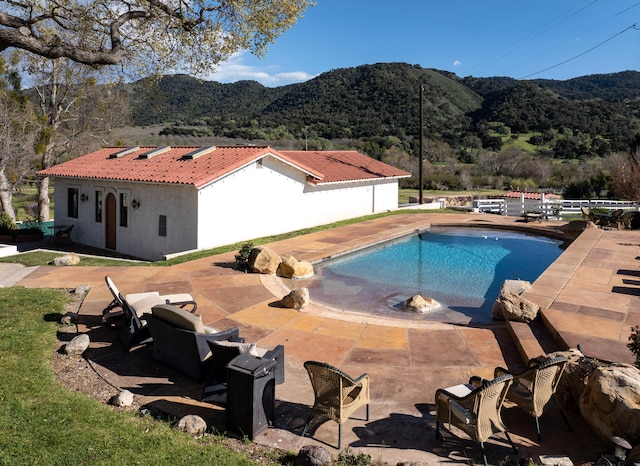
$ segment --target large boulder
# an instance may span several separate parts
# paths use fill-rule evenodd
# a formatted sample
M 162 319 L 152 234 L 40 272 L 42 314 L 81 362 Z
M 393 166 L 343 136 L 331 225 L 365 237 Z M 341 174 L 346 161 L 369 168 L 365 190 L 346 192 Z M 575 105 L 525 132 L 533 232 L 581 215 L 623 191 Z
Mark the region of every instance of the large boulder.
M 595 359 L 587 357 L 578 349 L 573 348 L 566 351 L 560 351 L 548 354 L 547 357 L 565 356 L 568 360 L 556 390 L 555 397 L 558 402 L 563 408 L 577 412 L 579 411 L 580 400 L 591 375 L 596 369 L 605 364 Z
M 521 296 L 523 293 L 531 288 L 530 282 L 521 280 L 505 280 L 501 288 L 499 296 L 494 303 L 492 311 L 492 318 L 496 320 L 507 320 L 528 323 L 535 319 L 540 309 L 538 305 Z
M 442 308 L 442 304 L 430 297 L 424 297 L 420 295 L 415 295 L 405 301 L 403 309 L 408 312 L 423 313 L 429 313 L 438 310 Z
M 71 253 L 61 256 L 57 257 L 53 259 L 53 265 L 58 266 L 69 266 L 76 265 L 80 263 L 80 257 L 75 253 Z
M 281 304 L 283 307 L 297 310 L 301 309 L 306 306 L 309 302 L 309 292 L 307 288 L 301 288 L 292 291 L 281 299 Z
M 307 278 L 314 275 L 314 270 L 312 264 L 306 261 L 300 261 L 289 255 L 282 256 L 282 261 L 279 265 L 278 272 L 279 275 L 286 278 Z
M 248 266 L 251 271 L 263 274 L 275 274 L 277 271 L 279 266 L 282 261 L 281 257 L 274 251 L 266 247 L 257 247 L 252 249 L 248 261 Z
M 607 440 L 614 436 L 622 437 L 632 445 L 640 444 L 640 370 L 632 365 L 617 363 L 613 363 L 608 365 L 596 368 L 589 378 L 580 402 L 580 411 L 583 417 L 589 424 L 594 432 L 603 439 Z

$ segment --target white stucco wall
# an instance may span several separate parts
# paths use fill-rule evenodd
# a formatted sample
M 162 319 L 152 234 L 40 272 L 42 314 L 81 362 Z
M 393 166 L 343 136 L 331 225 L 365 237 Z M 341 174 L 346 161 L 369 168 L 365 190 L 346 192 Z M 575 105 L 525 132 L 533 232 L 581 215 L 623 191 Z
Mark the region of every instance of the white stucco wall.
M 134 198 L 141 204 L 138 209 L 129 208 L 128 226 L 120 227 L 119 210 L 117 207 L 116 246 L 117 252 L 149 260 L 161 260 L 167 254 L 196 248 L 197 242 L 196 214 L 197 210 L 197 191 L 193 186 L 171 185 L 167 186 L 161 185 L 138 183 L 87 181 L 79 182 L 74 179 L 65 179 L 57 178 L 55 184 L 54 196 L 55 202 L 55 224 L 75 225 L 72 234 L 72 241 L 99 248 L 106 248 L 106 199 L 108 193 L 114 193 L 119 208 L 120 193 L 127 193 L 130 205 Z M 78 219 L 67 217 L 67 195 L 69 187 L 77 188 L 89 198 L 86 202 L 78 202 Z M 103 191 L 103 211 L 102 222 L 95 222 L 95 207 L 96 191 Z M 167 236 L 159 236 L 159 215 L 166 215 Z
M 199 195 L 199 223 L 198 248 L 203 249 L 286 232 L 397 208 L 398 190 L 397 180 L 387 180 L 373 184 L 364 182 L 323 186 L 315 186 L 307 183 L 305 174 L 271 157 L 267 157 L 262 160 L 262 167 L 255 163 L 217 181 L 202 189 Z

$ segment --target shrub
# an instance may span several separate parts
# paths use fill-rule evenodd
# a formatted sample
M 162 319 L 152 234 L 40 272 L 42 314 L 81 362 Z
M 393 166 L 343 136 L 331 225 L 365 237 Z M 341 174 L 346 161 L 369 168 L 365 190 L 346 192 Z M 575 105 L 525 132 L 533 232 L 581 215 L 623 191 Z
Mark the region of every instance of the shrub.
M 247 242 L 249 243 L 244 244 L 237 254 L 235 255 L 235 259 L 240 269 L 244 271 L 248 271 L 248 263 L 251 252 L 254 246 L 252 242 Z
M 15 223 L 11 217 L 5 212 L 0 214 L 0 233 L 9 233 L 19 228 Z
M 640 326 L 635 326 L 631 328 L 632 332 L 629 338 L 630 344 L 629 342 L 627 346 L 635 356 L 635 361 L 634 365 L 640 369 Z
M 371 457 L 369 454 L 361 453 L 354 453 L 348 448 L 340 453 L 337 460 L 336 465 L 345 466 L 365 466 L 371 464 Z

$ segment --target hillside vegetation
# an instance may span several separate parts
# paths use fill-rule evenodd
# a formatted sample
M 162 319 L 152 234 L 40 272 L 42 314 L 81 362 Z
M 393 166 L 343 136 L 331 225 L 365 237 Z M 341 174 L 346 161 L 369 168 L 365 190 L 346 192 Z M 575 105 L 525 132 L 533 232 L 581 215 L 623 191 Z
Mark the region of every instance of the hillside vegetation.
M 314 141 L 314 148 L 324 148 L 325 140 L 364 141 L 363 150 L 374 157 L 394 145 L 416 156 L 419 138 L 419 103 L 420 85 L 424 85 L 425 136 L 431 140 L 448 145 L 462 157 L 478 150 L 499 151 L 526 133 L 528 146 L 520 144 L 534 154 L 563 159 L 579 159 L 628 150 L 630 142 L 640 130 L 640 73 L 635 71 L 581 77 L 565 81 L 542 80 L 520 81 L 508 78 L 459 78 L 455 74 L 403 63 L 382 63 L 334 70 L 303 83 L 268 89 L 255 81 L 245 81 L 229 84 L 201 81 L 185 75 L 165 76 L 158 80 L 144 80 L 128 86 L 134 126 L 162 125 L 158 136 L 210 137 L 263 141 Z

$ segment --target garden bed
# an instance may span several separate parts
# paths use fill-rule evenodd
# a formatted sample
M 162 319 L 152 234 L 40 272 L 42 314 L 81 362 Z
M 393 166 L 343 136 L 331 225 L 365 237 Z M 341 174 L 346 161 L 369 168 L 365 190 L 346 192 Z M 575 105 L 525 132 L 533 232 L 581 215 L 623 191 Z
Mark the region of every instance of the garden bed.
M 21 229 L 8 232 L 4 232 L 0 233 L 0 243 L 13 244 L 31 241 L 35 241 L 42 240 L 44 236 L 42 230 L 35 228 L 33 229 Z

